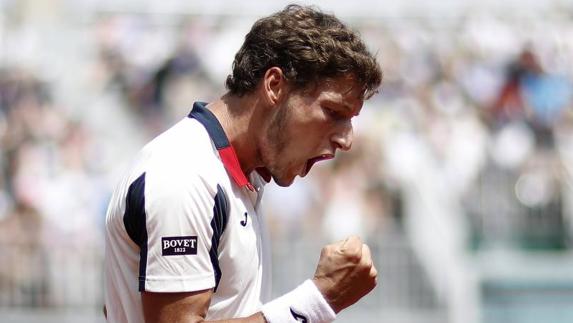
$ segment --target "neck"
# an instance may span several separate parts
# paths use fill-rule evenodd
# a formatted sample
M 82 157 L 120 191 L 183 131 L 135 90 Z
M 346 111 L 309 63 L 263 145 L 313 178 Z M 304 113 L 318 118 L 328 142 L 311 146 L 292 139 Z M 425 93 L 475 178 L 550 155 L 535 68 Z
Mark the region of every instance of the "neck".
M 217 118 L 224 130 L 230 143 L 234 148 L 243 172 L 248 176 L 253 170 L 261 165 L 258 156 L 256 143 L 258 142 L 256 137 L 260 131 L 257 128 L 259 115 L 256 112 L 261 109 L 256 108 L 261 103 L 253 96 L 246 95 L 242 97 L 238 97 L 227 93 L 219 99 L 213 102 L 208 104 L 208 108 Z

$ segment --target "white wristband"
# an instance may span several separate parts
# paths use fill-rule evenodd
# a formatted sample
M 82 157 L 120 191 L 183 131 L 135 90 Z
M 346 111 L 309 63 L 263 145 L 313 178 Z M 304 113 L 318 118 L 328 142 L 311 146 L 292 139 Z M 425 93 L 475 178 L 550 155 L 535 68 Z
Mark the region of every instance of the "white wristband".
M 292 291 L 268 303 L 264 304 L 261 310 L 268 323 L 302 322 L 307 323 L 329 323 L 335 320 L 336 314 L 327 302 L 312 280 L 309 279 Z

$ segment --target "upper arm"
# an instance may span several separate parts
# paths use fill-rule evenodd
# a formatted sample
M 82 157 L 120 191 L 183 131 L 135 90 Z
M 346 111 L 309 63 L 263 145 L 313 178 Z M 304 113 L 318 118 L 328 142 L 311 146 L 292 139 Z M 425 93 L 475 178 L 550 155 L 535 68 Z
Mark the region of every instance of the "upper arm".
M 126 209 L 124 219 L 125 228 L 132 241 L 139 246 L 140 252 L 138 279 L 146 322 L 194 322 L 203 320 L 208 310 L 213 291 L 217 286 L 220 275 L 218 260 L 218 244 L 226 223 L 226 196 L 221 186 L 208 181 L 198 174 L 186 174 L 176 177 L 169 172 L 152 168 L 141 175 L 130 184 L 126 199 Z
M 150 323 L 159 323 L 200 322 L 205 319 L 213 292 L 211 289 L 201 291 L 177 293 L 165 293 L 143 292 L 141 295 L 144 312 L 145 322 Z
M 174 176 L 168 172 L 152 170 L 142 174 L 129 188 L 124 220 L 126 229 L 132 239 L 140 247 L 139 279 L 139 291 L 166 293 L 190 292 L 215 288 L 217 284 L 218 258 L 218 243 L 223 230 L 221 217 L 226 218 L 226 209 L 217 206 L 217 200 L 226 193 L 215 183 L 209 183 L 199 176 Z

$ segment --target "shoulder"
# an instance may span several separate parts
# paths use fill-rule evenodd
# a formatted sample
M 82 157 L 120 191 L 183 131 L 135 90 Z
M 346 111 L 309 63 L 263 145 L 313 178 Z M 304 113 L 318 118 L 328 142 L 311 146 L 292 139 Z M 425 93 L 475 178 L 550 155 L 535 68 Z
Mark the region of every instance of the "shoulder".
M 131 204 L 138 205 L 145 209 L 148 219 L 152 219 L 159 215 L 167 214 L 180 215 L 208 215 L 212 213 L 215 203 L 226 205 L 229 185 L 229 178 L 217 151 L 204 127 L 194 119 L 185 118 L 147 144 L 141 151 L 130 171 L 129 179 L 125 186 L 128 201 L 133 200 Z
M 215 148 L 207 132 L 202 125 L 193 119 L 185 118 L 156 138 L 143 148 L 142 153 L 147 156 L 145 169 L 148 182 L 158 189 L 170 191 L 172 189 L 192 191 L 199 187 L 205 188 L 214 195 L 217 191 L 217 186 L 225 177 L 226 172 Z

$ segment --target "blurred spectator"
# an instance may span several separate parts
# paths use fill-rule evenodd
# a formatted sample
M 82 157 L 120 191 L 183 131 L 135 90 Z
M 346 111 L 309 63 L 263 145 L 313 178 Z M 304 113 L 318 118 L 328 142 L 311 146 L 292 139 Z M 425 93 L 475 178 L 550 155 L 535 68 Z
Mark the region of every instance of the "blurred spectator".
M 48 281 L 42 269 L 46 266 L 47 251 L 43 245 L 42 233 L 44 224 L 40 214 L 34 208 L 23 201 L 17 201 L 10 213 L 0 220 L 0 263 L 4 264 L 0 268 L 0 299 L 9 297 L 14 290 L 18 291 L 20 300 L 12 298 L 11 302 L 25 304 L 29 306 L 41 307 L 48 305 Z
M 537 75 L 541 73 L 541 67 L 530 49 L 525 49 L 515 61 L 510 63 L 506 71 L 506 78 L 499 95 L 491 111 L 493 119 L 494 125 L 502 125 L 510 121 L 520 120 L 524 120 L 526 116 L 525 103 L 523 96 L 523 83 L 525 78 L 529 75 Z
M 553 75 L 545 72 L 533 50 L 529 48 L 525 48 L 516 60 L 509 65 L 505 83 L 502 88 L 499 96 L 492 109 L 492 114 L 495 121 L 494 125 L 499 126 L 512 121 L 527 121 L 535 134 L 537 145 L 553 147 L 553 128 L 571 101 L 572 92 L 571 88 L 572 84 L 564 75 Z

